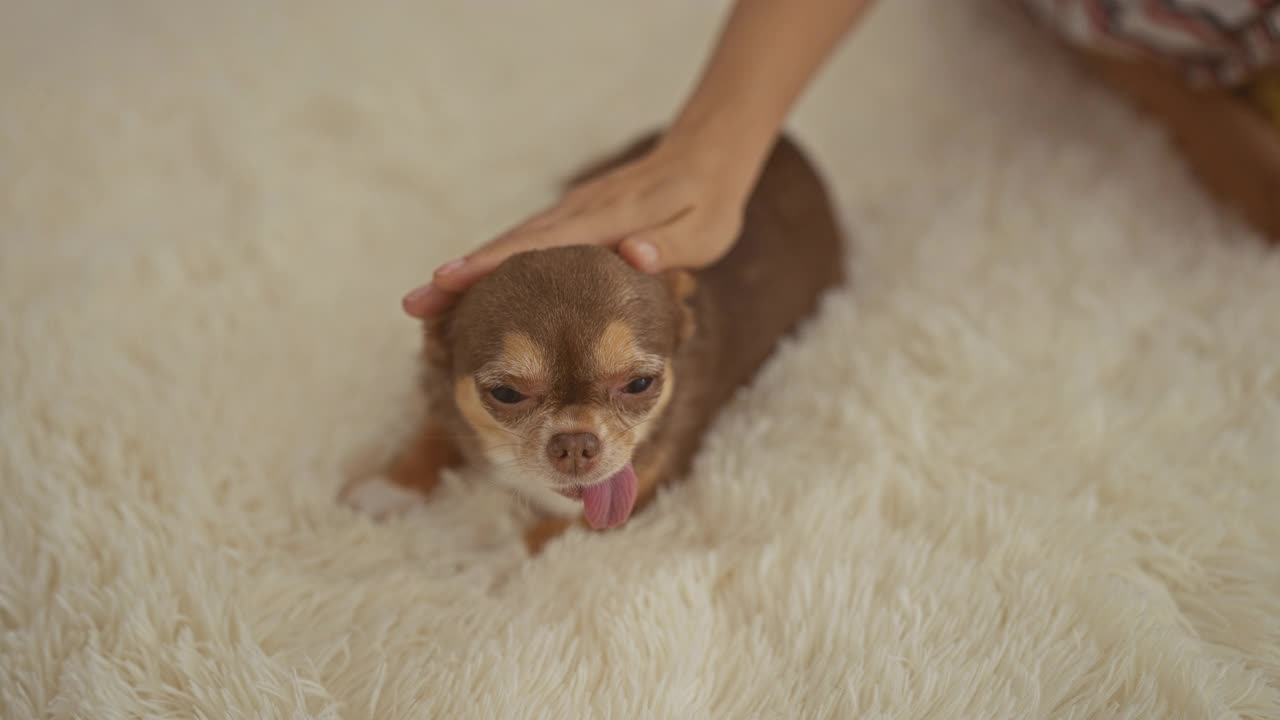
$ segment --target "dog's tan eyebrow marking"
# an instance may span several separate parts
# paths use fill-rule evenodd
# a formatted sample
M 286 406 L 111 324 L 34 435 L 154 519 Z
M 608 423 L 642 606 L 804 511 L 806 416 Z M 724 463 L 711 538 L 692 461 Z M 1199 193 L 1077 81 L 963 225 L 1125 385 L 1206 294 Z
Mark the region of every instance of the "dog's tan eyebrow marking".
M 635 336 L 628 325 L 619 321 L 613 321 L 608 324 L 596 342 L 593 357 L 596 372 L 601 375 L 609 375 L 621 372 L 640 372 L 655 373 L 661 371 L 665 362 L 663 357 L 643 352 L 636 341 Z
M 546 368 L 542 351 L 527 334 L 520 332 L 511 332 L 504 337 L 502 349 L 498 357 L 480 368 L 475 375 L 481 383 L 496 384 L 512 377 L 534 382 L 544 379 Z
M 647 354 L 643 354 L 636 357 L 633 362 L 627 369 L 631 372 L 642 374 L 654 375 L 662 373 L 668 363 L 660 356 Z
M 597 373 L 604 375 L 615 373 L 633 363 L 639 353 L 634 334 L 626 324 L 618 321 L 613 321 L 608 324 L 597 340 L 593 349 L 593 359 Z

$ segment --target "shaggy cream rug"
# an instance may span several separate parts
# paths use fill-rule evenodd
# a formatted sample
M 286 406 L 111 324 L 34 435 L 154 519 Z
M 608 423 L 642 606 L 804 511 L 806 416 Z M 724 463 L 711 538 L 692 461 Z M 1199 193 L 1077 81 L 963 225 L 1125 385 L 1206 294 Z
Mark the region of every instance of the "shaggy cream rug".
M 854 278 L 721 419 L 690 477 L 620 533 L 569 535 L 534 562 L 525 559 L 506 497 L 455 477 L 435 505 L 379 527 L 334 504 L 344 465 L 389 447 L 412 417 L 417 327 L 399 312 L 399 296 L 438 263 L 495 233 L 552 198 L 555 179 L 662 120 L 685 90 L 721 17 L 724 2 L 380 3 L 6 2 L 0 11 L 0 521 L 0 714 L 2 718 L 1280 718 L 1280 260 L 1199 191 L 1158 132 L 1084 79 L 1000 4 L 898 0 L 882 4 L 805 99 L 792 125 L 827 171 L 852 233 Z

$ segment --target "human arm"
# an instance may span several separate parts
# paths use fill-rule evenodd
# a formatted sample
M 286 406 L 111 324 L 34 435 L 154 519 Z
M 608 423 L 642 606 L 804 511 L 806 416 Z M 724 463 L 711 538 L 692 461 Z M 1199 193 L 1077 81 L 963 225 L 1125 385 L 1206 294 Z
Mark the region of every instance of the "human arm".
M 469 254 L 436 269 L 431 283 L 408 293 L 403 304 L 407 313 L 418 318 L 436 314 L 450 304 L 453 298 L 514 253 L 532 249 L 575 244 L 611 244 L 634 266 L 649 273 L 675 267 L 702 267 L 724 256 L 736 238 L 746 200 L 787 114 L 842 39 L 863 15 L 872 0 L 738 0 L 727 18 L 702 73 L 662 139 L 651 151 L 566 193 L 559 201 Z

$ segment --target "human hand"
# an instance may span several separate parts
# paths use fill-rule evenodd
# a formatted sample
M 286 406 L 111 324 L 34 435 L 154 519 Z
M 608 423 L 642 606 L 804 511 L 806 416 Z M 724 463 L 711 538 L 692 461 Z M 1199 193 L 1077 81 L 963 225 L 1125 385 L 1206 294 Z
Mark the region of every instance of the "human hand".
M 405 295 L 402 305 L 409 315 L 419 318 L 435 316 L 450 306 L 457 296 L 512 255 L 523 251 L 569 245 L 594 244 L 615 247 L 623 258 L 642 272 L 657 272 L 672 268 L 698 268 L 712 263 L 727 253 L 737 236 L 755 167 L 738 167 L 718 159 L 722 155 L 704 144 L 670 138 L 658 142 L 646 153 L 605 172 L 567 192 L 559 201 L 458 260 L 450 261 L 434 271 L 432 281 Z

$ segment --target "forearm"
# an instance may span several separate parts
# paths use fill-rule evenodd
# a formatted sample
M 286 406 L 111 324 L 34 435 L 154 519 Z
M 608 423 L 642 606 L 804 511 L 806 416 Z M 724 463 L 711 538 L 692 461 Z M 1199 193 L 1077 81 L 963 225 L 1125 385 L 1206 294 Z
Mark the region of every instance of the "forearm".
M 669 136 L 678 141 L 691 142 L 713 154 L 723 155 L 726 162 L 736 163 L 738 172 L 754 175 L 794 104 L 842 39 L 860 19 L 872 0 L 738 0 L 724 25 L 699 80 L 672 125 Z

